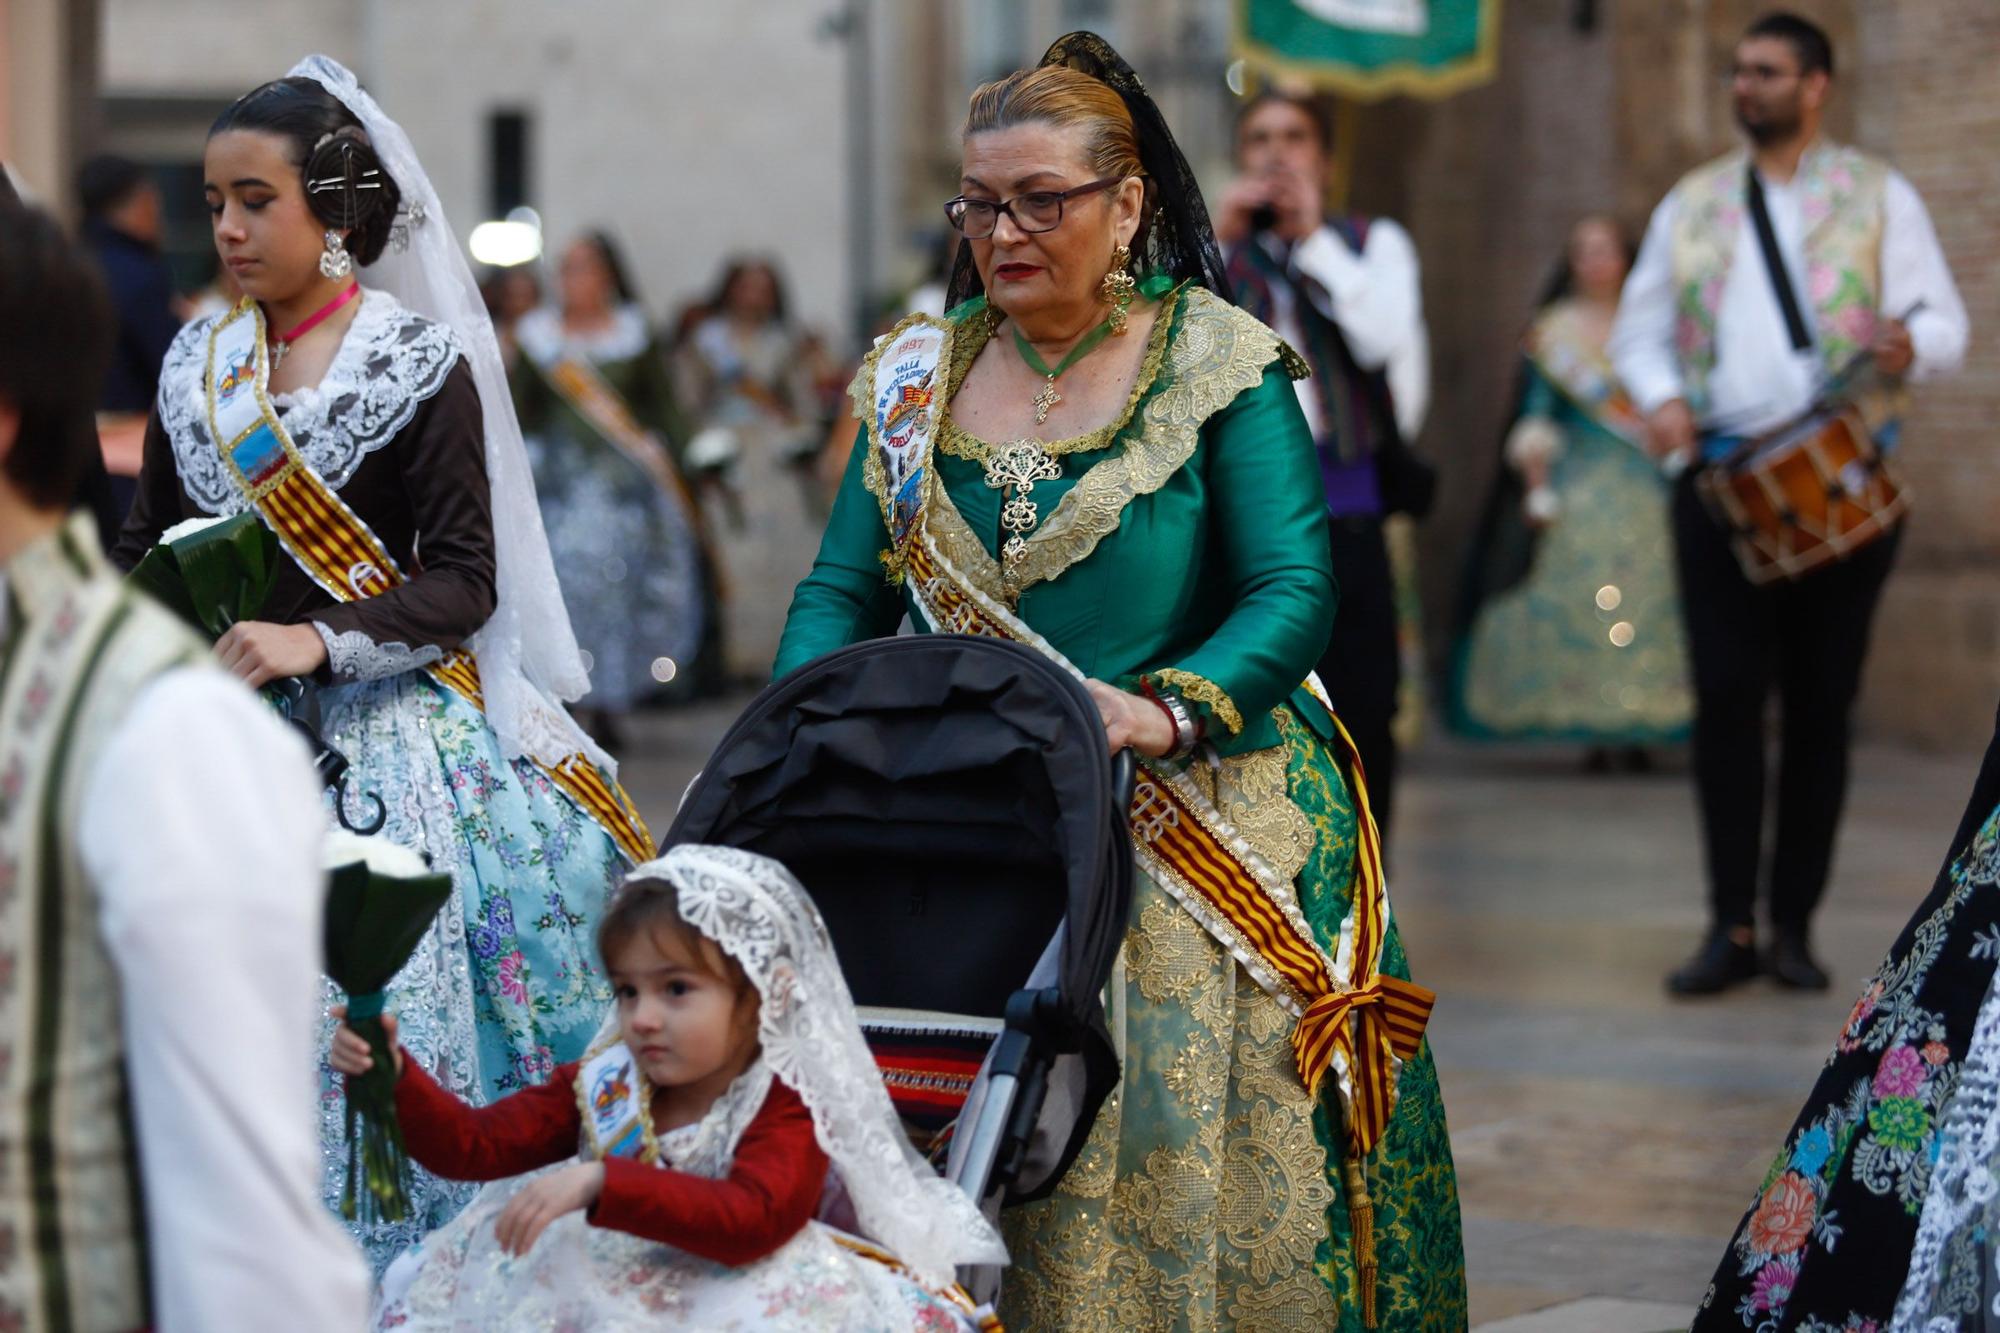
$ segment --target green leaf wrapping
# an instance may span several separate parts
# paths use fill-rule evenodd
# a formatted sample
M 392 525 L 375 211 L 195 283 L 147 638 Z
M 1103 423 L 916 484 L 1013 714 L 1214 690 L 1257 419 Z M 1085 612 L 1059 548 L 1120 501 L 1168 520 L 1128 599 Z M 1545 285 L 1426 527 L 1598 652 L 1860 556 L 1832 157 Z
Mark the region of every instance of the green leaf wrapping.
M 206 627 L 192 601 L 185 582 L 170 548 L 158 544 L 149 549 L 127 576 L 127 581 L 171 611 L 197 631 L 206 634 Z
M 129 580 L 213 640 L 240 621 L 257 619 L 269 597 L 278 570 L 279 548 L 277 538 L 255 513 L 248 511 L 169 543 L 153 546 L 129 575 Z
M 331 871 L 324 921 L 327 974 L 350 996 L 350 1027 L 368 1043 L 374 1062 L 367 1073 L 346 1078 L 347 1171 L 342 1200 L 342 1215 L 372 1222 L 402 1220 L 409 1212 L 410 1167 L 395 1111 L 395 1065 L 379 1010 L 379 995 L 408 960 L 452 890 L 449 875 L 402 879 L 378 874 L 358 862 Z

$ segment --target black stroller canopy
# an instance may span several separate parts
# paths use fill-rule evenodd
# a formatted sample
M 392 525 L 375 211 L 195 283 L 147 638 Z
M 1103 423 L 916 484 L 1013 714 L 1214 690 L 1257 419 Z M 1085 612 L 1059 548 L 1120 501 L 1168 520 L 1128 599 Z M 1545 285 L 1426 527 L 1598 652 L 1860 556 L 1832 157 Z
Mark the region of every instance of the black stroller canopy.
M 1051 1169 L 1021 1186 L 1049 1188 L 1080 1144 L 1118 1071 L 1099 998 L 1123 937 L 1131 891 L 1132 857 L 1099 712 L 1080 683 L 1033 650 L 1007 641 L 966 636 L 920 635 L 860 643 L 813 661 L 766 689 L 734 724 L 685 798 L 666 842 L 719 842 L 771 856 L 795 873 L 820 908 L 857 1004 L 999 1019 L 1061 926 L 1066 924 L 1054 982 L 1044 997 L 1038 1043 L 1081 1062 L 1073 1093 L 1056 1099 L 1081 1113 L 1079 1123 L 1055 1129 Z
M 1060 921 L 1070 922 L 1057 981 L 1072 1019 L 1087 1024 L 1123 934 L 1131 873 L 1129 848 L 1111 817 L 1117 809 L 1099 714 L 1079 684 L 1031 649 L 990 638 L 928 635 L 870 641 L 827 655 L 765 689 L 730 730 L 682 805 L 666 841 L 709 841 L 742 847 L 780 860 L 803 882 L 825 917 L 857 1003 L 1000 1017 L 1009 994 L 1023 984 Z

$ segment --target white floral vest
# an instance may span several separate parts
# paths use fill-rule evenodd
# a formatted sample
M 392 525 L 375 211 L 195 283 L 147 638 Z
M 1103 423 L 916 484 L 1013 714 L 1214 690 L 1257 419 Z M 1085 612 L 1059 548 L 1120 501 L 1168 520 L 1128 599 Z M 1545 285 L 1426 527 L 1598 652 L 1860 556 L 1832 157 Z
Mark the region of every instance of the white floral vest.
M 1804 153 L 1796 175 L 1804 234 L 1805 288 L 1799 295 L 1812 326 L 1815 349 L 1830 374 L 1873 342 L 1880 318 L 1881 255 L 1888 165 L 1854 148 L 1820 140 Z M 1676 188 L 1679 204 L 1672 239 L 1676 348 L 1689 403 L 1698 417 L 1708 411 L 1708 381 L 1716 362 L 1716 328 L 1722 297 L 1748 217 L 1746 190 L 1749 153 L 1740 148 L 1689 173 Z M 1901 390 L 1877 393 L 1863 403 L 1864 414 L 1874 427 L 1901 415 Z

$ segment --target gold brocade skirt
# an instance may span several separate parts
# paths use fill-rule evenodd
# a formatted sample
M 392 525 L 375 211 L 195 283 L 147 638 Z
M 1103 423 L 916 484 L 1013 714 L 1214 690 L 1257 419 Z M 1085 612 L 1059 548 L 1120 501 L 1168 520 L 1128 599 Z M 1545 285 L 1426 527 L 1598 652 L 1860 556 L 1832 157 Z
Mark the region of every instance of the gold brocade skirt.
M 1107 1013 L 1123 1058 L 1121 1082 L 1100 1113 L 1083 1151 L 1050 1198 L 1002 1214 L 1013 1265 L 1005 1273 L 1000 1312 L 1009 1329 L 1041 1331 L 1363 1330 L 1339 1163 L 1339 1107 L 1330 1084 L 1317 1102 L 1303 1090 L 1289 1045 L 1293 1019 L 1172 896 L 1142 871 L 1135 878 L 1132 920 L 1107 996 Z M 1377 1230 L 1379 1326 L 1399 1330 L 1462 1330 L 1466 1325 L 1463 1255 L 1455 1182 L 1435 1074 L 1427 1047 L 1403 1068 L 1391 1129 L 1368 1163 Z M 1348 906 L 1354 871 L 1355 815 L 1344 781 L 1326 748 L 1288 710 L 1279 709 L 1283 746 L 1230 759 L 1208 775 L 1217 805 L 1270 862 L 1287 872 L 1321 943 L 1330 949 Z M 1392 922 L 1382 970 L 1407 978 L 1407 966 Z

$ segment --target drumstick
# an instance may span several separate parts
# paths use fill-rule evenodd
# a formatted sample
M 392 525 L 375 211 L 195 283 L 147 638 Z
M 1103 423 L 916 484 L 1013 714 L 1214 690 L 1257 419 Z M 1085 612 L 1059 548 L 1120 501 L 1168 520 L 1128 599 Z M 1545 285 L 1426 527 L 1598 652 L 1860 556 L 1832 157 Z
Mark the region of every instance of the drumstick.
M 1856 352 L 1839 371 L 1826 380 L 1815 399 L 1815 407 L 1828 404 L 1845 394 L 1852 381 L 1874 367 L 1874 355 L 1872 349 L 1863 349 Z M 1909 320 L 1926 308 L 1926 302 L 1920 298 L 1893 322 L 1906 325 Z

